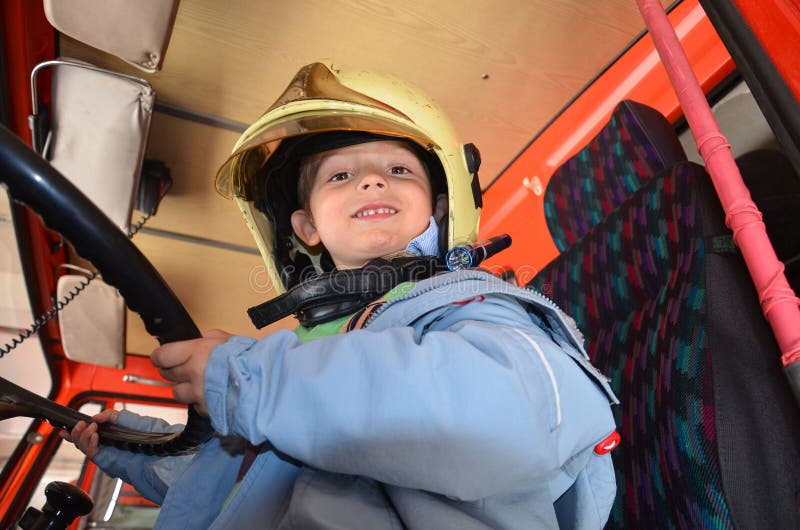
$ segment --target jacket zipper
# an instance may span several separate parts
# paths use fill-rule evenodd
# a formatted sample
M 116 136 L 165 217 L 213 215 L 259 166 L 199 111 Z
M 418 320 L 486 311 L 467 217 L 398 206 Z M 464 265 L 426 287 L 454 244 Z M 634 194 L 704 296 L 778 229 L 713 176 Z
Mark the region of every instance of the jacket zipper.
M 595 368 L 589 361 L 588 355 L 580 341 L 576 335 L 576 333 L 583 337 L 579 330 L 573 331 L 572 326 L 563 319 L 562 314 L 565 314 L 557 304 L 548 297 L 541 293 L 526 286 L 519 288 L 532 294 L 537 301 L 556 310 L 555 315 L 563 328 L 566 329 L 576 345 L 578 345 L 578 351 L 584 358 L 595 373 L 607 382 L 610 382 L 610 378 Z M 388 302 L 368 317 L 364 323 L 361 329 L 366 329 L 373 320 L 391 306 L 398 302 L 414 298 L 437 288 L 447 285 L 462 281 L 462 279 L 451 279 L 439 284 L 434 287 L 430 287 L 420 291 L 408 293 L 398 298 Z M 487 280 L 477 277 L 468 277 L 467 279 L 485 282 Z
M 419 291 L 406 294 L 383 305 L 380 309 L 369 316 L 362 327 L 362 329 L 366 328 L 374 319 L 395 303 L 407 300 L 443 286 L 455 283 L 462 280 L 451 279 L 439 284 L 434 287 L 430 287 Z M 520 288 L 532 294 L 537 298 L 539 302 L 556 310 L 556 316 L 563 328 L 567 330 L 571 335 L 575 335 L 571 327 L 561 316 L 562 311 L 558 305 L 546 296 L 531 288 L 525 287 Z M 470 280 L 477 280 L 485 282 L 485 279 L 471 277 Z M 585 355 L 582 344 L 580 346 L 581 352 Z M 578 342 L 577 337 L 573 337 L 576 343 Z

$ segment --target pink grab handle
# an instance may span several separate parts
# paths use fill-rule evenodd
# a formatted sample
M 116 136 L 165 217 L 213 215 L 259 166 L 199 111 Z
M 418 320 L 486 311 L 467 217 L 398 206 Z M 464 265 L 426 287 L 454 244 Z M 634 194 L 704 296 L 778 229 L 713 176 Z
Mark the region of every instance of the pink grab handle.
M 666 14 L 658 0 L 636 0 L 672 84 L 726 215 L 726 224 L 733 232 L 734 239 L 743 256 L 758 293 L 762 310 L 772 329 L 782 353 L 781 359 L 796 398 L 800 401 L 800 302 L 786 280 L 783 264 L 778 259 L 767 235 L 761 213 L 752 200 L 734 160 L 727 140 L 721 132 L 684 51 Z

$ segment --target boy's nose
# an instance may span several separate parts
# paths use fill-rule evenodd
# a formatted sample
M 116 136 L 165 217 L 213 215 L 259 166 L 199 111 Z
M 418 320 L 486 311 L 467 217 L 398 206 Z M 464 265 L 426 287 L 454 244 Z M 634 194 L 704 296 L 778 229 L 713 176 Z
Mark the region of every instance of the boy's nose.
M 381 189 L 386 187 L 386 180 L 379 174 L 375 173 L 371 173 L 364 176 L 359 184 L 359 189 L 365 191 L 371 189 Z

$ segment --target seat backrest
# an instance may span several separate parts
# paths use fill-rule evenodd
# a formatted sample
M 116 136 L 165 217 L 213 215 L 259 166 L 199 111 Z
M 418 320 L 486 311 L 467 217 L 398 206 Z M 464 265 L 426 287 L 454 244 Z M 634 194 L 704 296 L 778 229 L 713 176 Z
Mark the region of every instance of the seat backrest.
M 798 528 L 797 493 L 800 489 L 800 417 L 780 365 L 780 353 L 763 316 L 742 259 L 728 234 L 719 202 L 702 167 L 683 162 L 645 183 L 604 220 L 539 273 L 529 285 L 549 296 L 577 321 L 586 338 L 588 351 L 596 366 L 608 375 L 621 403 L 614 411 L 623 442 L 612 454 L 617 474 L 618 493 L 610 521 L 610 528 Z
M 562 165 L 549 180 L 544 197 L 544 210 L 547 224 L 557 249 L 563 250 L 580 239 L 654 175 L 687 158 L 669 122 L 654 109 L 626 99 L 615 108 L 608 123 L 586 146 Z

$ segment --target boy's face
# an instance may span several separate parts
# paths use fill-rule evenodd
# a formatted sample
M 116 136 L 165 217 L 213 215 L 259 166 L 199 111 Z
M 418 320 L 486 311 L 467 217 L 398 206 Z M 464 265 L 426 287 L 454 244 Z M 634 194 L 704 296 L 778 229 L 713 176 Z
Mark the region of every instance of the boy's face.
M 330 254 L 338 269 L 359 268 L 372 259 L 405 249 L 410 241 L 427 229 L 432 213 L 431 185 L 424 166 L 413 152 L 401 141 L 375 141 L 336 149 L 322 153 L 320 162 L 311 182 L 309 202 L 309 211 L 301 210 L 293 212 L 291 220 L 295 234 L 308 245 L 313 247 L 321 242 Z

